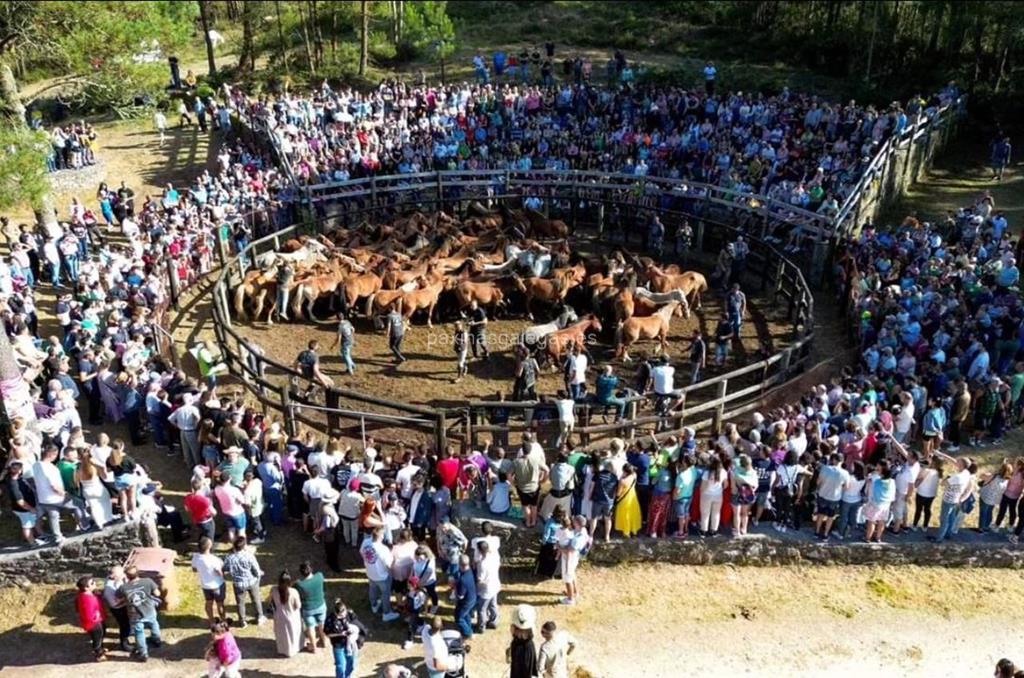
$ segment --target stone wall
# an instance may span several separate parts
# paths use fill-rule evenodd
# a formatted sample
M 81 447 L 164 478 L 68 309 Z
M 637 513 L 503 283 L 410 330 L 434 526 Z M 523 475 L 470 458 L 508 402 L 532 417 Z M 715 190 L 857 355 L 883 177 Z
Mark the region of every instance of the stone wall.
M 58 584 L 71 584 L 84 574 L 102 575 L 112 566 L 123 564 L 132 550 L 142 545 L 137 524 L 118 523 L 99 531 L 70 537 L 59 546 L 50 546 L 0 553 L 0 587 L 25 586 L 35 583 Z
M 641 562 L 658 562 L 692 566 L 728 564 L 742 566 L 824 565 L 905 565 L 959 567 L 1024 568 L 1024 547 L 1003 543 L 951 543 L 935 544 L 930 542 L 869 544 L 832 542 L 825 544 L 808 539 L 803 541 L 756 534 L 738 540 L 723 536 L 710 539 L 652 539 L 648 538 L 614 539 L 608 543 L 596 541 L 587 559 L 591 563 L 605 566 Z M 530 567 L 539 549 L 539 531 L 527 530 L 516 524 L 483 516 L 478 513 L 461 521 L 462 528 L 470 538 L 480 534 L 480 523 L 489 520 L 502 540 L 502 559 L 511 565 Z

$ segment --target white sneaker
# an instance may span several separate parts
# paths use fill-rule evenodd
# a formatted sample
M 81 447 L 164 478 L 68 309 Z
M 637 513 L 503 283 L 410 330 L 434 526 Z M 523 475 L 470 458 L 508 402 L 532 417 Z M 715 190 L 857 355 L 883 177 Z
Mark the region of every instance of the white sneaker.
M 409 650 L 413 645 L 412 641 L 408 640 L 405 640 L 402 645 L 402 649 L 405 651 Z
M 572 606 L 576 604 L 576 600 L 565 597 L 562 597 L 560 601 L 562 605 Z
M 401 616 L 398 612 L 392 612 L 383 615 L 382 619 L 384 623 L 389 623 L 398 620 Z

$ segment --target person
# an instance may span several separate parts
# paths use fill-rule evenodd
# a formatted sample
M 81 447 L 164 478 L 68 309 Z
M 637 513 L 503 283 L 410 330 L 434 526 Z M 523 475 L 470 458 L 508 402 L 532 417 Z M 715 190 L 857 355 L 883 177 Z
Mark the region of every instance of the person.
M 208 494 L 208 489 L 204 481 L 198 478 L 193 478 L 191 482 L 191 492 L 185 497 L 183 504 L 186 511 L 189 515 L 192 523 L 198 530 L 201 536 L 212 540 L 215 535 L 215 526 L 214 519 L 217 513 Z
M 355 330 L 353 325 L 344 312 L 338 314 L 338 326 L 334 341 L 329 350 L 333 350 L 340 345 L 340 355 L 346 367 L 347 374 L 354 375 L 356 370 L 356 366 L 352 357 L 352 352 L 354 345 Z
M 591 507 L 590 533 L 596 536 L 597 523 L 600 519 L 604 521 L 604 542 L 610 541 L 610 536 L 613 525 L 613 508 L 619 481 L 612 468 L 611 461 L 606 459 L 602 460 L 595 454 L 593 463 L 597 470 L 590 497 Z
M 256 610 L 256 626 L 262 626 L 264 622 L 263 606 L 260 591 L 260 582 L 263 572 L 255 556 L 248 547 L 246 538 L 241 536 L 235 539 L 232 552 L 224 560 L 223 569 L 232 579 L 234 594 L 236 602 L 239 621 L 239 629 L 247 627 L 246 604 L 246 596 L 250 599 Z
M 546 520 L 558 506 L 567 514 L 570 510 L 573 492 L 576 481 L 576 469 L 568 463 L 568 454 L 564 450 L 559 452 L 555 463 L 550 467 L 549 478 L 550 487 L 539 511 L 540 518 Z
M 916 531 L 927 531 L 930 527 L 930 522 L 933 502 L 938 493 L 943 473 L 943 463 L 941 457 L 933 455 L 926 468 L 922 469 L 915 483 L 915 508 L 912 529 Z
M 840 540 L 849 538 L 851 529 L 856 526 L 857 515 L 863 503 L 863 493 L 866 482 L 864 462 L 855 461 L 844 485 L 841 500 L 838 525 L 833 533 Z
M 35 462 L 32 468 L 32 479 L 34 483 L 38 514 L 47 516 L 53 538 L 59 543 L 64 540 L 60 525 L 60 511 L 65 510 L 71 511 L 75 516 L 79 531 L 88 529 L 90 522 L 83 502 L 66 491 L 60 471 L 54 463 L 58 455 L 58 451 L 56 445 L 48 445 L 43 448 L 39 460 Z
M 237 537 L 246 535 L 247 518 L 245 510 L 245 500 L 241 490 L 232 483 L 229 474 L 220 475 L 214 494 L 225 520 L 227 540 L 233 543 Z
M 227 622 L 222 620 L 218 620 L 211 625 L 211 642 L 206 652 L 208 678 L 241 678 L 240 667 L 242 658 L 240 650 Z
M 469 312 L 469 323 L 470 341 L 473 357 L 477 358 L 479 349 L 482 359 L 489 359 L 489 352 L 486 343 L 486 327 L 488 322 L 488 318 L 485 309 L 479 306 L 476 299 L 470 301 Z
M 715 333 L 715 365 L 720 366 L 724 365 L 728 359 L 730 346 L 734 337 L 731 323 L 728 315 L 723 315 L 718 324 Z
M 536 649 L 533 637 L 536 620 L 536 611 L 532 606 L 525 604 L 519 604 L 513 612 L 511 630 L 512 640 L 506 651 L 506 661 L 510 664 L 508 678 L 536 678 L 539 674 L 539 669 Z
M 333 380 L 322 372 L 319 357 L 317 352 L 319 348 L 319 342 L 315 339 L 309 341 L 306 349 L 299 353 L 294 363 L 293 367 L 298 370 L 302 376 L 310 382 L 310 390 L 315 383 L 325 388 L 330 388 L 334 385 Z
M 738 456 L 731 472 L 730 501 L 733 513 L 733 537 L 741 537 L 747 535 L 751 505 L 756 502 L 756 489 L 758 485 L 758 477 L 749 455 L 743 453 Z
M 718 532 L 726 483 L 728 479 L 728 474 L 722 463 L 721 458 L 716 455 L 711 457 L 710 462 L 704 471 L 700 483 L 700 521 L 701 533 L 703 537 L 715 536 Z
M 484 539 L 474 542 L 477 551 L 476 566 L 477 595 L 476 616 L 476 633 L 483 634 L 485 629 L 497 629 L 499 616 L 498 595 L 501 591 L 500 572 L 501 561 L 499 553 L 491 548 L 491 543 Z
M 844 491 L 850 478 L 849 473 L 841 466 L 843 458 L 841 454 L 833 453 L 828 456 L 828 463 L 822 466 L 819 471 L 817 483 L 817 496 L 815 516 L 815 529 L 816 537 L 820 540 L 827 540 L 829 536 L 834 521 L 839 514 Z
M 327 616 L 324 626 L 325 632 L 331 643 L 335 667 L 335 678 L 348 678 L 353 675 L 356 666 L 360 628 L 351 621 L 351 613 L 341 599 L 335 599 L 331 611 Z
M 532 433 L 526 431 L 522 438 L 522 448 L 519 455 L 513 462 L 513 472 L 517 491 L 524 513 L 524 523 L 527 528 L 536 527 L 538 512 L 539 492 L 541 484 L 547 479 L 548 469 L 542 447 L 535 441 Z
M 993 143 L 991 158 L 993 173 L 992 180 L 1002 181 L 1006 166 L 1010 165 L 1012 154 L 1012 148 L 1009 136 L 1005 136 Z
M 1006 658 L 1002 658 L 997 662 L 994 673 L 994 678 L 1014 678 L 1019 674 L 1013 661 Z
M 445 678 L 449 671 L 458 670 L 461 666 L 458 657 L 450 656 L 446 639 L 443 635 L 443 623 L 440 617 L 435 615 L 429 624 L 425 624 L 422 633 L 422 639 L 424 651 L 424 663 L 428 678 Z
M 690 349 L 691 383 L 696 384 L 701 379 L 701 372 L 706 366 L 706 362 L 707 346 L 699 329 L 695 329 L 691 340 Z
M 562 527 L 556 534 L 556 539 L 560 562 L 560 574 L 565 590 L 566 595 L 560 600 L 561 604 L 570 606 L 575 605 L 578 599 L 578 587 L 576 577 L 576 573 L 581 557 L 590 544 L 590 538 L 585 526 L 585 519 L 581 516 L 576 516 L 571 519 L 563 515 L 562 522 Z
M 132 630 L 126 600 L 120 596 L 118 592 L 121 586 L 126 580 L 124 568 L 118 565 L 111 568 L 104 583 L 103 594 L 103 601 L 118 625 L 119 650 L 123 652 L 129 652 L 128 639 L 132 634 Z
M 411 576 L 408 585 L 408 589 L 405 596 L 404 608 L 406 612 L 407 631 L 406 638 L 402 645 L 403 651 L 411 648 L 417 637 L 421 634 L 424 623 L 423 617 L 426 611 L 428 598 L 417 577 Z
M 746 311 L 746 299 L 745 294 L 741 291 L 739 283 L 734 283 L 727 297 L 727 315 L 731 328 L 734 342 L 740 342 L 741 334 L 742 321 Z
M 582 401 L 585 395 L 586 385 L 586 375 L 589 368 L 589 359 L 587 353 L 583 351 L 581 346 L 575 345 L 566 358 L 566 369 L 567 389 L 572 399 L 577 402 Z
M 493 484 L 487 495 L 487 502 L 488 510 L 492 515 L 501 516 L 507 515 L 511 508 L 511 487 L 508 481 L 508 474 L 504 471 L 499 471 L 496 480 Z
M 672 497 L 675 507 L 675 511 L 677 518 L 676 538 L 684 538 L 688 536 L 693 495 L 700 477 L 695 458 L 690 454 L 681 454 L 676 463 L 676 476 L 673 486 Z
M 395 305 L 386 317 L 387 337 L 389 349 L 395 357 L 395 362 L 399 365 L 407 360 L 401 351 L 401 347 L 405 332 L 407 327 L 407 323 L 402 314 L 402 300 L 400 299 Z
M 568 632 L 558 629 L 555 621 L 546 621 L 541 628 L 541 635 L 544 641 L 540 646 L 538 654 L 538 666 L 540 678 L 569 678 L 569 671 L 568 666 L 569 656 L 576 650 L 576 641 Z
M 302 635 L 301 601 L 299 592 L 292 585 L 292 579 L 288 571 L 282 571 L 279 576 L 277 585 L 271 590 L 271 604 L 273 611 L 273 624 L 276 647 L 278 655 L 286 657 L 291 657 L 297 654 L 300 650 Z
M 298 590 L 301 604 L 300 613 L 303 629 L 306 637 L 305 650 L 315 655 L 317 647 L 324 648 L 326 644 L 326 637 L 323 630 L 327 609 L 325 595 L 324 577 L 322 573 L 314 573 L 309 561 L 303 561 L 299 566 L 300 579 L 294 583 L 294 587 Z
M 642 514 L 636 490 L 637 480 L 637 475 L 632 465 L 627 463 L 623 468 L 623 473 L 616 490 L 615 503 L 615 513 L 614 528 L 626 537 L 631 537 L 640 532 L 642 528 Z
M 468 366 L 467 362 L 469 346 L 469 335 L 464 322 L 460 320 L 455 323 L 453 338 L 453 347 L 457 357 L 457 375 L 453 382 L 458 384 L 468 372 Z
M 132 565 L 125 568 L 126 581 L 117 589 L 117 596 L 126 602 L 129 618 L 135 638 L 135 649 L 132 654 L 137 660 L 144 663 L 148 660 L 150 645 L 157 650 L 162 646 L 161 631 L 158 617 L 157 606 L 160 601 L 160 590 L 152 579 L 139 576 L 137 567 Z M 147 626 L 150 630 L 150 635 L 147 643 L 146 630 Z
M 703 69 L 703 73 L 705 85 L 705 92 L 709 97 L 714 95 L 717 74 L 717 70 L 712 61 L 707 61 Z
M 167 119 L 165 113 L 159 109 L 154 112 L 154 125 L 159 136 L 159 145 L 162 147 L 165 141 L 167 125 Z
M 890 464 L 884 460 L 876 464 L 876 470 L 867 486 L 868 488 L 867 501 L 864 512 L 866 527 L 865 542 L 881 542 L 885 527 L 890 515 L 890 509 L 896 493 L 895 482 L 892 477 L 893 473 Z
M 287 261 L 279 266 L 276 275 L 277 295 L 277 315 L 279 320 L 288 321 L 287 312 L 288 304 L 292 286 L 295 276 L 295 271 L 291 264 Z
M 369 584 L 369 597 L 371 608 L 374 614 L 381 613 L 383 622 L 387 623 L 400 619 L 400 614 L 394 611 L 391 603 L 392 581 L 390 568 L 393 562 L 392 551 L 383 543 L 384 531 L 383 527 L 377 526 L 367 533 L 360 547 L 360 554 L 362 558 Z
M 964 504 L 972 494 L 972 475 L 970 471 L 971 459 L 967 457 L 953 458 L 941 452 L 935 452 L 946 461 L 954 465 L 957 470 L 943 480 L 942 501 L 940 511 L 940 524 L 938 534 L 928 539 L 940 543 L 950 537 L 955 527 L 960 513 L 964 510 Z
M 223 619 L 225 615 L 225 606 L 226 586 L 224 578 L 224 562 L 212 553 L 213 541 L 204 535 L 198 542 L 199 552 L 193 554 L 191 564 L 193 571 L 197 572 L 205 603 L 205 609 L 208 623 L 212 625 L 216 619 Z
M 95 661 L 101 662 L 107 659 L 103 644 L 105 615 L 101 593 L 96 589 L 95 580 L 89 576 L 82 576 L 77 583 L 76 609 L 78 613 L 81 628 L 89 636 L 91 647 Z
M 617 396 L 616 391 L 619 385 L 619 379 L 615 376 L 611 365 L 605 365 L 601 375 L 598 378 L 596 384 L 596 396 L 598 403 L 602 405 L 615 407 L 616 415 L 616 421 L 621 421 L 625 418 L 626 403 L 625 399 Z
M 461 634 L 464 639 L 472 638 L 473 634 L 472 618 L 478 603 L 477 584 L 469 556 L 463 553 L 458 559 L 458 572 L 454 579 L 455 597 L 455 607 L 454 612 L 455 622 Z
M 39 538 L 40 532 L 38 526 L 37 504 L 34 486 L 23 474 L 23 461 L 13 459 L 8 462 L 5 486 L 7 496 L 10 502 L 12 511 L 19 520 L 24 541 L 29 544 L 41 546 L 44 542 Z

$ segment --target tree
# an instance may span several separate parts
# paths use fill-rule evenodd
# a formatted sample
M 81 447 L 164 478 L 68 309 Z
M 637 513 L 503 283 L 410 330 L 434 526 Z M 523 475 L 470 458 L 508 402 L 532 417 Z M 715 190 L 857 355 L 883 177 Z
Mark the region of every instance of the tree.
M 359 76 L 365 76 L 368 68 L 369 42 L 369 24 L 370 4 L 369 0 L 361 0 L 361 18 Z
M 447 1 L 429 1 L 411 3 L 406 13 L 405 30 L 406 37 L 418 51 L 428 55 L 440 65 L 442 83 L 445 83 L 445 71 L 446 61 L 454 52 L 457 46 L 455 29 L 447 10 Z
M 242 4 L 241 16 L 243 33 L 238 68 L 241 73 L 247 73 L 255 70 L 256 50 L 255 39 L 261 14 L 261 3 L 257 0 L 248 0 Z
M 208 62 L 208 74 L 211 78 L 216 75 L 215 50 L 210 34 L 209 0 L 198 0 L 199 11 L 202 30 L 203 30 Z

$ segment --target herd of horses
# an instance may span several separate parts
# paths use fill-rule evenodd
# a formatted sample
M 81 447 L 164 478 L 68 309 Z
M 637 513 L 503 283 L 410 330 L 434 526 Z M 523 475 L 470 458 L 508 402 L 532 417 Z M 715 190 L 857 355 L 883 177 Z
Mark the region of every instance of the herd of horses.
M 571 248 L 567 225 L 530 209 L 488 209 L 474 202 L 463 220 L 439 211 L 429 215 L 417 211 L 385 225 L 364 223 L 356 228 L 289 240 L 277 251 L 255 256 L 252 267 L 234 290 L 234 309 L 238 319 L 309 318 L 316 321 L 315 310 L 323 306 L 352 315 L 360 311 L 370 319 L 397 309 L 408 321 L 421 313 L 429 327 L 440 314 L 439 307 L 450 305 L 449 315 L 465 312 L 474 302 L 488 310 L 490 316 L 514 313 L 513 301 L 521 301 L 521 312 L 531 319 L 538 303 L 554 310 L 555 320 L 528 328 L 519 339 L 537 353 L 539 358 L 557 364 L 574 345 L 582 344 L 589 334 L 603 332 L 602 318 L 615 324 L 616 357 L 629 361 L 629 348 L 638 341 L 657 340 L 659 350 L 665 353 L 672 317 L 689 317 L 691 308 L 699 308 L 708 283 L 701 273 L 663 266 L 620 249 L 610 255 L 583 256 Z M 286 265 L 294 271 L 287 291 L 288 309 L 277 309 L 280 269 Z M 579 318 L 566 301 L 572 293 L 577 305 L 589 305 L 591 312 Z

